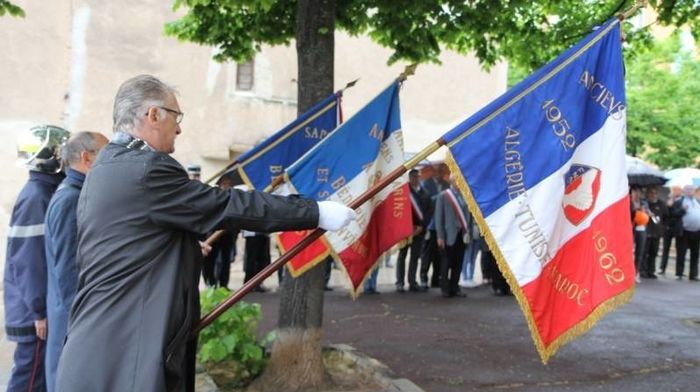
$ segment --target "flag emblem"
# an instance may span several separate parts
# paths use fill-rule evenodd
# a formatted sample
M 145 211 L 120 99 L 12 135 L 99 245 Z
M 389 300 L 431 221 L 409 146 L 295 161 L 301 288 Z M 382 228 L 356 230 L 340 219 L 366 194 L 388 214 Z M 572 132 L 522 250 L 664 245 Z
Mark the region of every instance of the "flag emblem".
M 581 223 L 594 209 L 600 188 L 600 182 L 601 170 L 594 167 L 583 165 L 573 164 L 564 177 L 565 185 L 564 195 L 562 201 L 562 206 L 566 219 L 575 226 Z

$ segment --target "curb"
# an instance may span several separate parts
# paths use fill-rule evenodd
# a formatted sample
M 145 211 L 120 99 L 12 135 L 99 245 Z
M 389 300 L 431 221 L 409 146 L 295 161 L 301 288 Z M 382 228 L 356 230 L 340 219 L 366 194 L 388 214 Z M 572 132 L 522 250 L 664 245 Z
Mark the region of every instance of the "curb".
M 324 360 L 327 368 L 337 367 L 348 373 L 355 373 L 360 377 L 373 381 L 381 387 L 382 391 L 391 392 L 425 392 L 410 380 L 403 378 L 396 378 L 391 369 L 381 362 L 357 351 L 354 347 L 344 344 L 336 344 L 324 347 Z M 328 366 L 332 362 L 334 366 Z
M 218 387 L 202 365 L 198 361 L 196 365 L 195 390 L 197 392 L 220 392 Z

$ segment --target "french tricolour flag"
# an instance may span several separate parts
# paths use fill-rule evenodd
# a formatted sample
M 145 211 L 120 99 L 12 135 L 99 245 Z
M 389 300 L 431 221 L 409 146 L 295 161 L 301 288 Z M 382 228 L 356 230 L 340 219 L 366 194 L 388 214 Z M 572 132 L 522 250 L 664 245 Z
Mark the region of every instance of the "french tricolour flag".
M 625 161 L 626 120 L 624 78 L 619 21 L 615 19 L 600 27 L 583 40 L 445 135 L 452 161 L 453 171 L 499 265 L 523 309 L 541 358 L 545 362 L 564 344 L 587 330 L 606 313 L 630 298 L 633 292 L 635 271 L 632 259 L 632 239 Z
M 383 177 L 403 164 L 403 143 L 400 118 L 399 93 L 400 82 L 396 81 L 287 169 L 287 184 L 291 191 L 319 200 L 332 200 L 348 204 L 370 188 Z M 355 296 L 381 254 L 412 233 L 411 205 L 406 176 L 396 180 L 356 210 L 358 218 L 340 231 L 324 234 L 335 254 L 340 260 L 352 283 Z

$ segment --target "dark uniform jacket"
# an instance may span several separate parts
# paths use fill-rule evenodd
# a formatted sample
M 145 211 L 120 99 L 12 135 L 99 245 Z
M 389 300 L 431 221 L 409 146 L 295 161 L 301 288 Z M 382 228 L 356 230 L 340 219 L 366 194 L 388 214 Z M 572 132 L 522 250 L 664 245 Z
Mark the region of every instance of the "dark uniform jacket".
M 51 392 L 55 390 L 55 374 L 62 348 L 67 328 L 69 311 L 77 290 L 78 268 L 76 261 L 77 241 L 77 215 L 76 210 L 79 197 L 85 176 L 81 173 L 68 168 L 67 175 L 52 198 L 46 214 L 45 235 L 45 244 L 47 264 L 47 313 L 48 329 L 47 346 L 45 354 L 45 371 L 47 382 L 47 390 Z
M 647 227 L 647 236 L 654 238 L 659 238 L 663 236 L 665 231 L 665 227 L 667 222 L 668 213 L 668 209 L 665 202 L 658 200 L 654 202 L 648 201 L 649 210 L 653 213 L 653 217 L 649 220 Z
M 318 223 L 318 208 L 316 202 L 306 199 L 235 190 L 225 190 L 189 180 L 183 167 L 168 155 L 147 149 L 132 149 L 110 142 L 99 154 L 86 179 L 78 204 L 78 238 L 79 288 L 71 312 L 68 333 L 57 375 L 57 390 L 63 392 L 128 391 L 192 391 L 194 383 L 194 361 L 196 342 L 190 339 L 189 333 L 200 317 L 198 285 L 201 256 L 198 233 L 206 233 L 219 228 L 244 229 L 264 232 L 315 228 Z
M 15 204 L 10 222 L 4 276 L 5 329 L 8 340 L 19 342 L 33 342 L 36 338 L 34 321 L 46 318 L 46 261 L 44 247 L 44 217 L 52 195 L 63 178 L 61 175 L 31 171 L 27 182 L 21 191 Z

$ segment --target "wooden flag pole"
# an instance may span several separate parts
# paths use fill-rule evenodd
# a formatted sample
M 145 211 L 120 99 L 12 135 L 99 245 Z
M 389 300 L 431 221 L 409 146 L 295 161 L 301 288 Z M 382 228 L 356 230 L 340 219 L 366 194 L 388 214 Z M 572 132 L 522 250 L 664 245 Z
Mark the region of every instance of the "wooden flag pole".
M 621 21 L 628 19 L 634 15 L 641 9 L 646 6 L 648 2 L 646 0 L 642 0 L 640 1 L 636 1 L 630 8 L 623 12 L 618 15 L 618 19 Z

